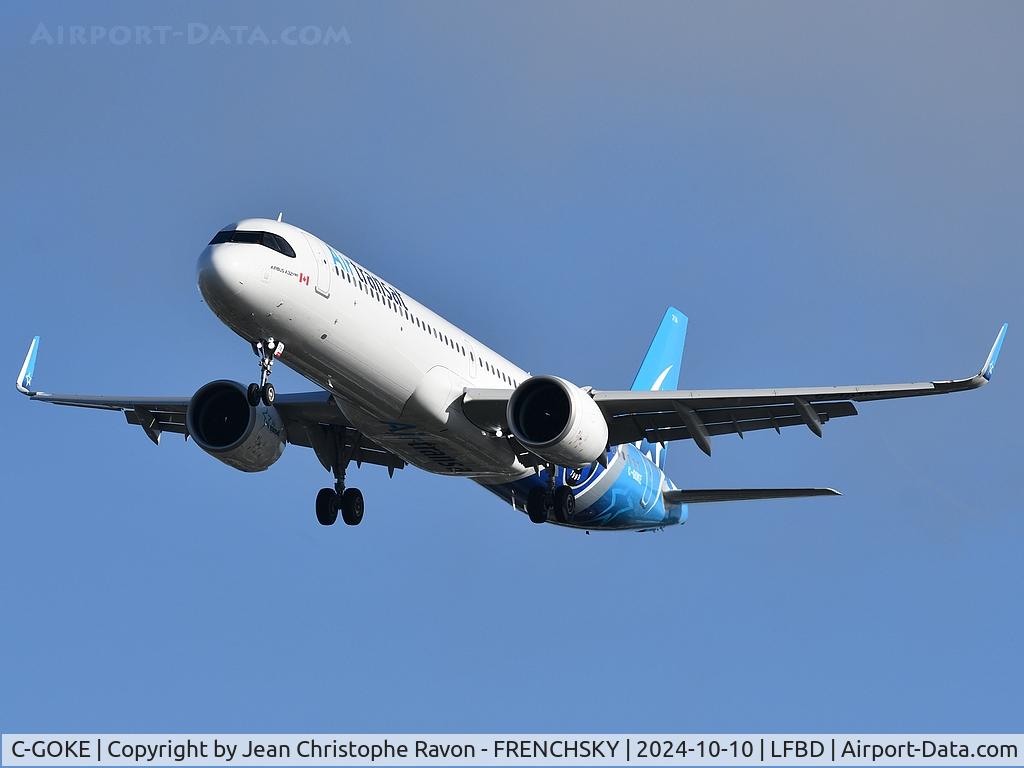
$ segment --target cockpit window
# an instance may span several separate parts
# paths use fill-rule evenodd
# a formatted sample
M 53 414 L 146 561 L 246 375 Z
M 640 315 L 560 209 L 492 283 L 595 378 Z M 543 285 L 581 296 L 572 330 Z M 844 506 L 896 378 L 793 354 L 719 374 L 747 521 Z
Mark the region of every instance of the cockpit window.
M 224 243 L 242 243 L 263 245 L 276 251 L 290 258 L 295 258 L 296 254 L 288 242 L 282 237 L 276 234 L 268 232 L 235 230 L 225 230 L 217 233 L 211 241 L 209 245 Z

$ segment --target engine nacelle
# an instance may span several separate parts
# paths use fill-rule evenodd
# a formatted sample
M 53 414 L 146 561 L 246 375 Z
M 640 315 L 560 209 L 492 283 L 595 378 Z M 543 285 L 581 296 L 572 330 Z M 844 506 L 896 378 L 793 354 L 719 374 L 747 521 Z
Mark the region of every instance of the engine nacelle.
M 608 428 L 603 414 L 590 396 L 571 382 L 552 376 L 534 376 L 524 381 L 516 388 L 508 402 L 506 416 L 511 432 L 523 445 L 539 456 L 557 465 L 569 467 L 583 467 L 596 461 L 607 449 Z
M 198 446 L 217 459 L 237 469 L 248 472 L 263 471 L 270 467 L 283 453 L 287 440 L 283 420 L 275 408 L 261 404 L 255 407 L 249 405 L 245 386 L 237 382 L 228 380 L 217 380 L 202 386 L 192 397 L 187 410 L 186 421 L 188 432 Z

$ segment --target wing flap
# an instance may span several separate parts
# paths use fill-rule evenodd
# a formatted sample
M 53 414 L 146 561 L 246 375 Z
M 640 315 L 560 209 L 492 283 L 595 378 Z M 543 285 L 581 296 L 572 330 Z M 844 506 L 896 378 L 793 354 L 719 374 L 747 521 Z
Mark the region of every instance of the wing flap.
M 779 429 L 794 426 L 802 426 L 806 422 L 799 416 L 788 416 L 790 417 L 754 419 L 735 424 L 717 424 L 706 427 L 709 436 L 736 434 L 742 436 L 748 432 L 752 432 L 771 429 Z M 644 431 L 644 436 L 650 443 L 689 439 L 692 437 L 687 427 L 683 426 L 648 431 Z M 827 422 L 830 417 L 824 414 L 819 414 L 822 423 Z M 626 439 L 621 442 L 635 442 L 634 440 Z
M 801 425 L 806 423 L 795 405 L 782 404 L 762 407 L 746 407 L 730 409 L 696 409 L 695 413 L 704 424 L 709 435 L 737 434 L 742 435 L 747 432 Z M 609 438 L 611 445 L 646 439 L 650 442 L 661 442 L 691 438 L 690 432 L 681 415 L 673 411 L 659 411 L 652 413 L 639 413 L 617 416 L 609 420 Z M 822 423 L 834 418 L 857 415 L 856 407 L 850 402 L 815 404 L 813 408 Z
M 187 435 L 188 433 L 185 423 L 185 414 L 181 411 L 169 411 L 158 408 L 147 408 L 137 407 L 132 409 L 127 409 L 123 411 L 128 424 L 140 426 L 154 443 L 158 443 L 160 433 L 165 432 Z

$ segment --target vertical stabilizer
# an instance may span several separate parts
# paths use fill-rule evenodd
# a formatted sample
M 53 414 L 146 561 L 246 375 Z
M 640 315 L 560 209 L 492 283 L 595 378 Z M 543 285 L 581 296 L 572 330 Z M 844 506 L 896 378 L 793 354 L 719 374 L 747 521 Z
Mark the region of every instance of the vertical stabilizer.
M 670 307 L 666 312 L 637 373 L 631 388 L 635 391 L 648 391 L 671 390 L 678 388 L 681 363 L 688 321 L 688 317 L 674 307 Z M 666 449 L 660 445 L 651 445 L 645 440 L 640 443 L 640 449 L 654 460 L 659 468 L 664 469 Z

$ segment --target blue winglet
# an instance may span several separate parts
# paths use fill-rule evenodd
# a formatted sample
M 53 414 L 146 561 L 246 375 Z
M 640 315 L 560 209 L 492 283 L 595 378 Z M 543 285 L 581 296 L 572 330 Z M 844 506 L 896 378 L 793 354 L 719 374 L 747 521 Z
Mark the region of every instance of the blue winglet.
M 29 395 L 35 394 L 30 389 L 36 361 L 40 337 L 36 335 L 31 343 L 16 383 L 17 389 L 24 394 Z
M 1004 323 L 1001 328 L 997 336 L 989 354 L 980 372 L 981 376 L 987 381 L 991 379 L 1008 327 L 1008 323 Z

